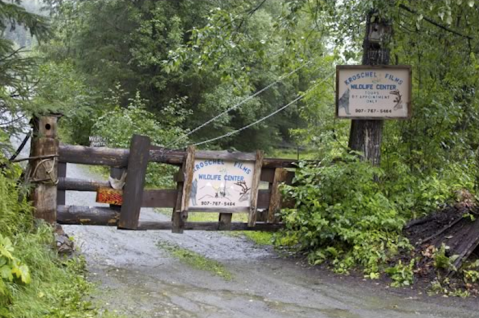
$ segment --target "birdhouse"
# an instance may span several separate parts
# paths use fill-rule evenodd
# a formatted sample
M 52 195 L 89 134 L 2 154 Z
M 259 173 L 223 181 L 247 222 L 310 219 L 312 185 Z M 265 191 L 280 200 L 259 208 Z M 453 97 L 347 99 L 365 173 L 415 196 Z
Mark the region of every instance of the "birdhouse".
M 392 27 L 389 23 L 382 21 L 374 21 L 369 24 L 368 37 L 368 41 L 371 43 L 379 44 L 383 43 L 388 42 L 391 36 Z

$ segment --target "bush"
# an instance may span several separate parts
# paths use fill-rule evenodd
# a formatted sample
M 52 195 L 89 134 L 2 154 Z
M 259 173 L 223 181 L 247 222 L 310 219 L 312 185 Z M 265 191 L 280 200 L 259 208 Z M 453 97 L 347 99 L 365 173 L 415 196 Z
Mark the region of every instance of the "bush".
M 399 248 L 409 247 L 408 241 L 401 237 L 401 230 L 406 220 L 398 212 L 396 204 L 388 199 L 382 190 L 380 183 L 373 181 L 384 173 L 381 170 L 359 160 L 357 155 L 346 154 L 339 160 L 332 160 L 327 158 L 317 165 L 304 162 L 299 164 L 293 186 L 284 186 L 283 190 L 287 198 L 293 199 L 296 203 L 295 209 L 284 210 L 282 216 L 286 226 L 278 241 L 296 243 L 299 249 L 306 252 L 311 263 L 316 264 L 329 260 L 336 272 L 346 272 L 354 266 L 362 266 L 366 274 L 373 278 L 378 277 L 381 265 L 385 265 L 397 252 Z
M 152 144 L 160 146 L 168 145 L 179 137 L 184 132 L 178 125 L 184 120 L 186 113 L 178 108 L 182 104 L 182 100 L 173 102 L 164 109 L 159 117 L 163 120 L 159 121 L 155 115 L 144 108 L 143 102 L 138 93 L 136 97 L 127 108 L 116 107 L 114 110 L 107 112 L 97 120 L 93 127 L 93 133 L 103 138 L 109 147 L 125 148 L 129 148 L 131 139 L 134 134 L 144 135 L 150 137 Z M 152 187 L 171 185 L 174 173 L 177 169 L 171 166 L 149 163 L 146 177 L 146 185 Z M 187 140 L 182 139 L 183 143 Z M 176 144 L 172 146 L 180 146 Z

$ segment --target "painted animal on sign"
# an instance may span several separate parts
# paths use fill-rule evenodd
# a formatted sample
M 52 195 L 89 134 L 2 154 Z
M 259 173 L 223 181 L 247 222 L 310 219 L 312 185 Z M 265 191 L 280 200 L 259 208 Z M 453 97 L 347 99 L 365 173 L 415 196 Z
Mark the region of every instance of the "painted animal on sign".
M 241 181 L 234 184 L 238 186 L 241 188 L 241 189 L 239 201 L 242 202 L 248 200 L 249 196 L 250 188 L 247 186 L 245 181 Z
M 339 109 L 344 108 L 347 115 L 351 115 L 349 111 L 349 99 L 350 89 L 348 88 L 343 94 L 339 100 L 338 101 L 338 112 L 339 110 Z
M 396 96 L 396 98 L 394 100 L 395 105 L 394 105 L 393 109 L 396 110 L 402 109 L 403 107 L 402 97 L 399 91 L 400 90 L 394 90 L 389 93 Z

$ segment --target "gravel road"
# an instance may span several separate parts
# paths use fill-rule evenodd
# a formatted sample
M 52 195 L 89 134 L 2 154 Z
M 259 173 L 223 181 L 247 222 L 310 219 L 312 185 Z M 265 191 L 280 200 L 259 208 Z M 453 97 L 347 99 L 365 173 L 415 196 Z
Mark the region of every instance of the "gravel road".
M 417 317 L 454 318 L 478 317 L 479 305 L 476 299 L 430 297 L 410 291 L 399 291 L 375 282 L 337 276 L 319 269 L 306 266 L 297 259 L 281 258 L 271 248 L 257 246 L 245 238 L 226 235 L 220 232 L 205 232 L 193 231 L 182 234 L 173 234 L 167 231 L 119 231 L 115 228 L 87 226 L 64 226 L 65 231 L 73 236 L 87 260 L 91 280 L 97 282 L 100 291 L 93 300 L 106 310 L 120 313 L 126 317 L 303 317 L 328 318 Z M 233 275 L 233 279 L 229 281 L 205 271 L 195 269 L 170 256 L 168 252 L 158 247 L 158 242 L 170 242 L 219 262 Z M 94 193 L 67 192 L 67 204 L 94 205 Z M 68 165 L 67 176 L 76 178 L 99 179 L 83 166 Z M 162 220 L 168 218 L 145 208 L 141 214 L 141 219 Z

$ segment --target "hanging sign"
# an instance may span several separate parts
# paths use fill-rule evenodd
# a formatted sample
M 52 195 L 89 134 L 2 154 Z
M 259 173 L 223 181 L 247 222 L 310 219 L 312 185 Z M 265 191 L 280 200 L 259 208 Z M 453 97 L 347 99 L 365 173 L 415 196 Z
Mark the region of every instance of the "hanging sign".
M 190 195 L 190 203 L 189 208 L 191 211 L 198 210 L 203 210 L 204 208 L 225 210 L 229 208 L 236 210 L 243 207 L 246 211 L 250 206 L 250 199 L 254 170 L 254 162 L 248 161 L 227 161 L 220 159 L 207 159 L 205 160 L 195 160 L 193 174 L 193 178 Z
M 342 65 L 336 67 L 336 114 L 337 118 L 358 119 L 405 119 L 411 117 L 411 66 L 350 66 Z

